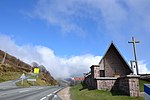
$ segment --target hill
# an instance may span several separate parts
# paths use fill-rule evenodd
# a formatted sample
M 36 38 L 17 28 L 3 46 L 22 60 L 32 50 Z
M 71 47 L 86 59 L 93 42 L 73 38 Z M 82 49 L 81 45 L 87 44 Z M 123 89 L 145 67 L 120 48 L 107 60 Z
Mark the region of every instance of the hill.
M 16 79 L 20 77 L 22 73 L 26 73 L 24 74 L 29 75 L 27 74 L 33 72 L 33 67 L 30 65 L 24 62 L 17 58 L 16 57 L 4 52 L 5 51 L 0 50 L 0 82 L 11 80 Z M 56 80 L 52 77 L 49 71 L 48 72 L 44 66 L 44 69 L 41 70 L 41 68 L 40 69 L 41 71 L 40 72 L 38 80 L 43 83 L 46 83 L 48 85 L 54 85 L 58 84 Z M 43 65 L 42 67 L 43 68 Z

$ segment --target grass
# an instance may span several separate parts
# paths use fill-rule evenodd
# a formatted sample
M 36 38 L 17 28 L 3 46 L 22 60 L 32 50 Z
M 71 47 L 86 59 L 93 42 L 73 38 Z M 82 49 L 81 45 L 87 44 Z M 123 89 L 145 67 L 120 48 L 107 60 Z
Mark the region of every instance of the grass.
M 36 75 L 32 75 L 28 78 L 30 79 L 34 79 L 38 77 Z
M 82 89 L 82 85 L 80 84 L 77 85 L 72 87 L 70 91 L 71 91 L 71 99 L 74 100 L 144 100 L 144 98 L 142 97 L 134 97 L 119 95 L 112 95 L 112 93 L 108 91 L 96 90 L 91 90 L 85 89 L 81 90 L 80 92 L 80 89 Z
M 145 80 L 141 80 L 140 78 L 140 84 L 139 82 L 140 86 L 140 91 L 143 92 L 144 90 L 144 84 L 150 84 L 150 82 Z
M 36 82 L 33 83 L 33 82 L 25 80 L 23 82 L 23 86 L 21 82 L 21 81 L 16 83 L 17 86 L 25 87 L 36 86 L 48 86 L 48 84 L 44 81 L 40 79 L 37 79 Z
M 0 82 L 2 82 L 15 79 L 19 78 L 21 75 L 21 73 L 19 72 L 0 72 Z
M 23 72 L 18 72 L 17 72 L 13 69 L 14 68 L 8 65 L 2 64 L 0 64 L 0 82 L 2 82 L 12 80 L 19 78 L 21 77 L 19 76 L 21 76 Z M 40 78 L 38 78 L 37 77 L 38 76 L 32 75 L 28 75 L 28 73 L 26 72 L 24 72 L 26 75 L 27 76 L 31 76 L 28 78 L 33 79 L 34 79 L 37 78 L 37 79 L 37 80 L 34 84 L 34 86 L 41 86 L 50 85 L 48 84 L 43 80 L 40 79 L 43 77 L 41 74 Z M 24 84 L 22 86 L 21 81 L 16 83 L 17 86 L 21 86 L 26 87 L 33 86 L 33 82 L 29 82 L 26 80 L 24 80 Z
M 28 77 L 31 79 L 36 79 L 36 81 L 34 83 L 30 81 L 24 80 L 23 83 L 23 85 L 21 81 L 16 83 L 17 86 L 25 87 L 36 86 L 49 86 L 51 84 L 49 84 L 40 78 L 44 76 L 39 75 L 38 79 L 37 76 L 33 76 L 35 75 Z
M 6 64 L 1 64 L 0 62 L 0 82 L 9 81 L 7 80 L 12 80 L 16 79 L 20 77 L 22 73 L 17 71 L 11 66 Z
M 20 78 L 23 73 L 30 79 L 34 79 L 36 78 L 37 80 L 34 84 L 34 86 L 44 86 L 57 85 L 57 81 L 50 76 L 52 75 L 45 73 L 47 72 L 41 73 L 39 74 L 37 78 L 37 75 L 34 75 L 23 69 L 19 67 L 12 66 L 8 64 L 4 64 L 0 63 L 0 82 L 2 82 L 16 79 Z M 29 86 L 33 86 L 33 82 L 29 82 L 26 80 L 24 80 L 24 84 L 22 86 L 21 81 L 15 84 L 18 86 L 28 87 Z

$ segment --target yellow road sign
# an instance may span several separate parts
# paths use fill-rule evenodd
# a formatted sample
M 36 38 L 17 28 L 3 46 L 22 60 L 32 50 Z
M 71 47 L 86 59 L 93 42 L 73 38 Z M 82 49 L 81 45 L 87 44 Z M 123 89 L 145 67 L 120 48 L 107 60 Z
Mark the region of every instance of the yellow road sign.
M 39 68 L 34 68 L 34 74 L 38 74 L 39 72 Z

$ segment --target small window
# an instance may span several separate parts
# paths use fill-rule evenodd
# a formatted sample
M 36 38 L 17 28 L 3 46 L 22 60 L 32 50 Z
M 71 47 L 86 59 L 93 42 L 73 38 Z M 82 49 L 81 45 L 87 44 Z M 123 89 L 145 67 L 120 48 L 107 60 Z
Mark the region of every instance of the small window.
M 100 70 L 100 77 L 105 77 L 105 71 L 104 70 Z

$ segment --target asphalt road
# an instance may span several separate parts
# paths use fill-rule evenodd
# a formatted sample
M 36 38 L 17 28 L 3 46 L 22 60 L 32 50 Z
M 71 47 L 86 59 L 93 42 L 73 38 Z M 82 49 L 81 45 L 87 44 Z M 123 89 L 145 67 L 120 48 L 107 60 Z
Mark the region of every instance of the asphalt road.
M 13 80 L 0 83 L 0 89 L 4 89 L 8 88 L 6 89 L 11 88 L 16 88 L 17 86 L 16 87 L 16 82 L 18 82 L 22 80 L 20 79 L 15 79 L 17 80 Z
M 56 94 L 58 91 L 62 89 L 62 87 L 54 86 L 47 86 L 43 87 L 37 86 L 33 86 L 35 87 L 25 88 L 12 88 L 0 89 L 0 100 L 61 100 Z

